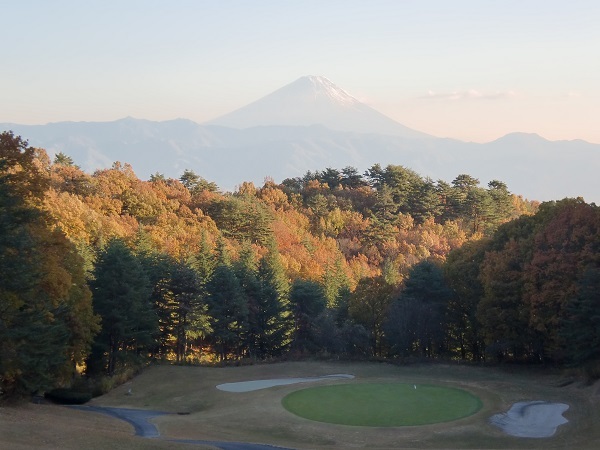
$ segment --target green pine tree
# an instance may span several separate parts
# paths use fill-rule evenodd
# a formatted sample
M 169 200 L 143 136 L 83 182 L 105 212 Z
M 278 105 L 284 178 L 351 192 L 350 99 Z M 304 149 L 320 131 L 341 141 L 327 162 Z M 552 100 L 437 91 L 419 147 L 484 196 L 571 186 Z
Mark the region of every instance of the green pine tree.
M 290 312 L 289 297 L 290 286 L 285 274 L 275 242 L 271 241 L 269 245 L 269 252 L 261 259 L 257 274 L 259 282 L 260 291 L 255 315 L 256 321 L 258 353 L 260 357 L 275 356 L 280 354 L 289 344 L 292 324 Z
M 89 361 L 91 372 L 102 372 L 113 375 L 118 369 L 136 364 L 148 356 L 154 342 L 153 337 L 156 333 L 157 319 L 150 300 L 151 294 L 151 284 L 140 262 L 122 240 L 112 239 L 99 255 L 95 271 L 95 278 L 91 284 L 93 296 L 94 310 L 102 319 L 102 328 L 95 341 Z
M 261 338 L 262 334 L 261 317 L 262 312 L 261 307 L 261 288 L 258 276 L 258 262 L 256 259 L 255 253 L 249 241 L 244 241 L 239 258 L 235 265 L 235 272 L 240 284 L 243 297 L 248 309 L 248 330 L 246 336 L 245 346 L 251 357 L 260 358 L 264 356 L 261 351 Z
M 240 282 L 230 261 L 230 257 L 224 240 L 221 236 L 217 242 L 217 264 L 211 277 L 206 286 L 207 292 L 207 302 L 210 327 L 212 331 L 211 338 L 215 352 L 220 360 L 227 360 L 231 356 L 238 358 L 242 356 L 247 335 L 248 327 L 248 305 L 244 296 Z
M 292 347 L 295 351 L 304 352 L 316 352 L 320 347 L 318 340 L 318 328 L 317 319 L 326 307 L 326 301 L 322 287 L 319 283 L 298 279 L 292 285 L 290 292 L 290 302 L 293 321 L 293 338 Z

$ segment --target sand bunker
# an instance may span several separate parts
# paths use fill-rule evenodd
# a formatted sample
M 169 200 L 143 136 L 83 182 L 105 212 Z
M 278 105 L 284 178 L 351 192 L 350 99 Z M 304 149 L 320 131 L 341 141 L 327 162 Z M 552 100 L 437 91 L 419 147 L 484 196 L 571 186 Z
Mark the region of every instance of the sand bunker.
M 570 407 L 566 404 L 562 403 L 552 403 L 541 401 L 530 401 L 514 403 L 508 412 L 494 415 L 490 418 L 490 422 L 494 425 L 502 429 L 507 434 L 518 437 L 539 438 L 550 437 L 554 435 L 558 426 L 569 422 L 562 414 Z
M 249 381 L 221 384 L 216 386 L 217 389 L 228 392 L 234 392 L 238 393 L 243 392 L 248 392 L 278 386 L 302 383 L 307 383 L 330 379 L 353 379 L 354 375 L 344 374 L 335 374 L 333 375 L 329 375 L 316 377 L 294 378 L 272 379 Z

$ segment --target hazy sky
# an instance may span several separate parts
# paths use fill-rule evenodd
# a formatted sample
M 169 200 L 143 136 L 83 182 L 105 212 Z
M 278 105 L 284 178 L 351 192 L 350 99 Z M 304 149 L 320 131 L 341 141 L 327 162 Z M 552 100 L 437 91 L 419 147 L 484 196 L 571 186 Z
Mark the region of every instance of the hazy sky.
M 535 132 L 549 139 L 583 139 L 600 144 L 600 1 L 594 0 L 355 1 L 351 0 L 141 1 L 60 1 L 0 0 L 2 52 L 0 70 L 0 122 L 35 124 L 60 121 L 111 121 L 127 116 L 155 120 L 186 118 L 200 123 L 241 107 L 305 75 L 323 75 L 362 101 L 403 124 L 434 135 L 482 142 L 492 140 L 512 131 Z

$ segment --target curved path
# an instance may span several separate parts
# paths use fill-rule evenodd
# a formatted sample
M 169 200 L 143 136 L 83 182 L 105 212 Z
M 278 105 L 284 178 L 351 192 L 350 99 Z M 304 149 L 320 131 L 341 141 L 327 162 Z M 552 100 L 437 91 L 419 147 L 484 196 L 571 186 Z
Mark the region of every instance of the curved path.
M 160 434 L 156 426 L 148 420 L 161 415 L 172 414 L 167 412 L 135 409 L 79 405 L 74 405 L 70 408 L 105 414 L 130 423 L 134 427 L 136 435 L 147 438 L 160 438 Z M 215 387 L 220 390 L 231 392 L 248 392 L 283 385 L 314 382 L 331 379 L 353 379 L 354 375 L 344 374 L 336 374 L 317 377 L 295 378 L 260 380 L 221 384 Z M 287 448 L 264 444 L 218 441 L 161 438 L 166 441 L 199 445 L 209 445 L 224 450 L 292 450 Z
M 292 450 L 287 448 L 264 444 L 217 441 L 176 439 L 168 438 L 160 438 L 160 433 L 154 424 L 149 421 L 151 418 L 172 413 L 147 410 L 122 408 L 91 406 L 78 405 L 69 407 L 80 410 L 105 414 L 125 421 L 133 425 L 136 435 L 147 438 L 156 438 L 171 442 L 185 443 L 196 445 L 208 445 L 216 447 L 223 450 Z
M 148 438 L 160 437 L 159 431 L 153 423 L 149 422 L 149 419 L 159 416 L 169 414 L 164 412 L 147 410 L 93 406 L 71 406 L 71 408 L 86 411 L 96 412 L 108 415 L 130 423 L 134 427 L 136 435 Z

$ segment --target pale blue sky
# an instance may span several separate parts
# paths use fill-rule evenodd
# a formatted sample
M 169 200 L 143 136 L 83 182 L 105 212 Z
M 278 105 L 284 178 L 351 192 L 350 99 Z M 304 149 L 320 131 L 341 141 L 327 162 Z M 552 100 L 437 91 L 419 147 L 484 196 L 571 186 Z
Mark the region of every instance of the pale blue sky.
M 535 132 L 549 139 L 583 139 L 600 144 L 600 0 L 514 0 L 324 1 L 257 1 L 66 1 L 0 0 L 2 19 L 0 31 L 3 53 L 0 74 L 0 122 L 32 124 L 60 121 L 108 121 L 130 116 L 158 121 L 182 117 L 201 123 L 247 104 L 305 75 L 322 75 L 366 103 L 403 124 L 434 135 L 481 142 L 492 140 L 512 131 Z

